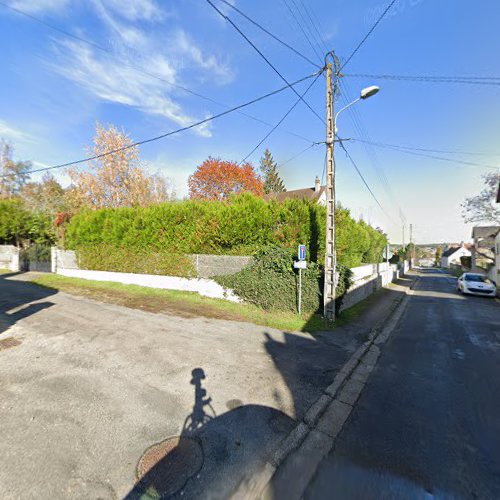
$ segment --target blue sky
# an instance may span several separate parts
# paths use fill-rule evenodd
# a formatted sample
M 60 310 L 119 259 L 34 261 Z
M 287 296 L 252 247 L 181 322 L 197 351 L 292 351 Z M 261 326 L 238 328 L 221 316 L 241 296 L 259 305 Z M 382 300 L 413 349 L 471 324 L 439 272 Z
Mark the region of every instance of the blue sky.
M 91 141 L 96 121 L 115 124 L 138 140 L 164 133 L 219 112 L 225 109 L 130 68 L 135 66 L 225 104 L 236 105 L 282 86 L 283 82 L 230 25 L 218 16 L 205 0 L 11 0 L 6 3 L 59 28 L 104 47 L 110 54 L 57 32 L 0 5 L 0 41 L 4 55 L 0 83 L 0 137 L 12 140 L 19 158 L 32 160 L 37 167 L 80 159 Z M 500 87 L 376 80 L 346 76 L 342 79 L 344 96 L 335 104 L 339 110 L 344 98 L 355 97 L 361 88 L 377 83 L 382 89 L 378 95 L 356 105 L 355 117 L 345 112 L 338 122 L 340 137 L 369 139 L 376 142 L 429 148 L 489 153 L 483 156 L 457 155 L 448 157 L 491 165 L 499 165 L 498 125 Z M 464 197 L 480 191 L 482 175 L 492 169 L 456 164 L 350 142 L 345 144 L 385 210 L 380 210 L 339 147 L 337 151 L 337 198 L 357 216 L 385 229 L 393 242 L 401 242 L 400 208 L 413 227 L 417 242 L 461 241 L 470 238 L 470 225 L 463 224 L 459 206 Z M 399 0 L 345 69 L 344 73 L 380 74 L 500 76 L 499 35 L 500 4 L 494 0 L 473 3 L 465 0 Z M 305 1 L 327 46 L 345 61 L 387 4 L 389 0 L 274 0 L 232 0 L 235 5 L 314 61 L 319 60 L 285 5 L 291 6 L 305 30 L 309 26 L 296 11 Z M 186 177 L 209 155 L 240 161 L 261 140 L 270 127 L 235 112 L 200 128 L 141 147 L 141 156 L 148 168 L 172 178 L 179 196 L 187 195 Z M 250 159 L 255 165 L 267 145 L 280 164 L 308 147 L 310 141 L 324 141 L 324 124 L 302 103 Z M 223 8 L 290 82 L 315 71 L 314 67 L 261 32 L 227 7 Z M 289 190 L 313 185 L 315 176 L 322 175 L 325 149 L 320 144 L 279 168 Z M 297 99 L 290 90 L 244 110 L 251 115 L 274 125 Z M 319 115 L 324 115 L 324 77 L 320 77 L 306 98 Z M 317 52 L 325 53 L 323 41 L 319 47 L 310 35 Z M 63 170 L 56 175 L 67 183 Z M 296 89 L 305 90 L 306 82 Z

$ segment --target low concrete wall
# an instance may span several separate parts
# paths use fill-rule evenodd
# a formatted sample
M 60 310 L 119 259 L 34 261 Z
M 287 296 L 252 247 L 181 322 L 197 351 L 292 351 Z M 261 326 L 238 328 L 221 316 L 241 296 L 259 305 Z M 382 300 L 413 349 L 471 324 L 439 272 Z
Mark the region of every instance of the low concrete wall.
M 353 284 L 344 297 L 340 311 L 347 309 L 364 300 L 380 288 L 388 286 L 393 281 L 399 277 L 399 272 L 396 265 L 391 265 L 383 262 L 379 264 L 370 264 L 350 269 L 353 273 Z
M 11 245 L 0 245 L 0 269 L 7 269 L 13 272 L 19 272 L 19 248 Z
M 141 274 L 109 272 L 105 271 L 96 271 L 73 269 L 58 269 L 57 274 L 65 276 L 98 281 L 105 281 L 136 285 L 153 288 L 195 292 L 207 297 L 224 299 L 240 303 L 240 299 L 230 290 L 224 288 L 214 281 L 209 279 L 189 278 Z
M 58 272 L 61 268 L 61 270 L 74 269 L 79 269 L 77 261 L 77 257 L 75 251 L 69 250 L 62 250 L 52 246 L 51 251 L 51 266 L 52 272 Z
M 244 256 L 210 255 L 202 254 L 192 254 L 188 256 L 192 258 L 198 278 L 210 278 L 214 276 L 232 274 L 241 270 L 252 261 L 252 257 Z M 79 269 L 78 260 L 75 251 L 69 250 L 63 250 L 52 247 L 52 272 L 56 272 L 60 269 Z
M 192 256 L 194 260 L 196 270 L 199 278 L 209 278 L 215 276 L 233 274 L 240 271 L 252 261 L 252 257 L 244 256 L 211 255 L 201 254 L 193 254 Z

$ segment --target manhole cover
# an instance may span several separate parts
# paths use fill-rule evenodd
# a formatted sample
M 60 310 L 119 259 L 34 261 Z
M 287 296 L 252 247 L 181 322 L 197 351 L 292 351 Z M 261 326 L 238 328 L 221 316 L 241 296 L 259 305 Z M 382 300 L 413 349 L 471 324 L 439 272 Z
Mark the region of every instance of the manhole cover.
M 189 478 L 193 476 L 201 469 L 203 462 L 203 453 L 200 445 L 196 440 L 186 437 L 173 437 L 152 446 L 146 451 L 139 461 L 136 472 L 138 483 L 143 491 L 153 498 L 164 498 L 172 495 L 181 490 Z
M 0 351 L 3 350 L 17 346 L 21 344 L 21 341 L 14 338 L 5 338 L 7 339 L 0 340 Z

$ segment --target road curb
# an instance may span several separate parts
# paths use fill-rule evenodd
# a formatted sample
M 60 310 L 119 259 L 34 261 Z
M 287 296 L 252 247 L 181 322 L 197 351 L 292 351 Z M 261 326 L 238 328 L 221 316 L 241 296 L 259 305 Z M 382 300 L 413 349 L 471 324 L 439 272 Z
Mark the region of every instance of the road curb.
M 281 444 L 269 461 L 265 463 L 260 472 L 242 481 L 231 497 L 235 499 L 270 499 L 275 498 L 300 499 L 321 461 L 331 449 L 337 436 L 345 423 L 376 365 L 381 352 L 380 348 L 388 339 L 405 310 L 408 298 L 419 279 L 417 275 L 409 288 L 394 303 L 388 315 L 371 329 L 367 339 L 351 356 L 336 375 L 333 381 L 307 411 L 303 418 Z

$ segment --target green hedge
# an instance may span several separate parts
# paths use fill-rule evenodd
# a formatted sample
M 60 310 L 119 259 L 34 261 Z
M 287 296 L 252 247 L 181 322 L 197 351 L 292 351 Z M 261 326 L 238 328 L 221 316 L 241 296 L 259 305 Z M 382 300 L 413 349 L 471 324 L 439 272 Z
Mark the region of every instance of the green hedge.
M 26 246 L 32 244 L 50 245 L 55 243 L 57 238 L 51 217 L 47 214 L 30 212 L 24 206 L 21 200 L 15 198 L 11 199 L 0 200 L 0 244 L 10 244 L 18 246 Z
M 109 244 L 97 244 L 82 246 L 77 249 L 77 253 L 80 267 L 84 269 L 145 274 L 165 275 L 187 277 L 196 277 L 196 270 L 192 259 L 185 255 L 173 254 L 166 249 L 154 249 L 153 251 L 149 249 L 117 247 Z
M 66 229 L 65 242 L 67 248 L 74 249 L 95 245 L 108 245 L 121 249 L 135 249 L 150 253 L 163 252 L 166 248 L 170 252 L 178 254 L 196 253 L 238 255 L 252 255 L 265 245 L 279 245 L 295 252 L 298 244 L 303 242 L 308 248 L 308 261 L 323 263 L 325 232 L 325 208 L 307 200 L 287 200 L 282 203 L 268 202 L 247 193 L 232 198 L 227 202 L 201 201 L 192 200 L 167 203 L 141 208 L 120 208 L 81 212 L 72 218 Z M 336 214 L 338 263 L 353 267 L 365 262 L 380 262 L 386 237 L 363 222 L 356 222 L 345 208 L 339 207 Z
M 292 250 L 276 246 L 267 246 L 257 252 L 252 263 L 241 271 L 232 275 L 218 276 L 214 278 L 220 285 L 234 290 L 236 294 L 247 302 L 254 304 L 267 310 L 297 311 L 297 275 L 293 268 L 294 253 Z M 302 311 L 306 313 L 315 312 L 319 309 L 321 301 L 321 273 L 316 263 L 310 263 L 302 273 Z
M 237 295 L 246 301 L 267 310 L 297 311 L 298 273 L 293 269 L 294 251 L 276 246 L 267 246 L 257 252 L 252 263 L 241 271 L 232 275 L 218 276 L 214 278 L 219 284 L 235 291 Z M 306 314 L 320 311 L 322 307 L 323 287 L 323 268 L 314 263 L 309 263 L 307 269 L 302 271 L 302 312 Z M 344 265 L 338 265 L 339 279 L 336 305 L 337 313 L 340 308 L 344 295 L 351 285 L 352 271 Z

